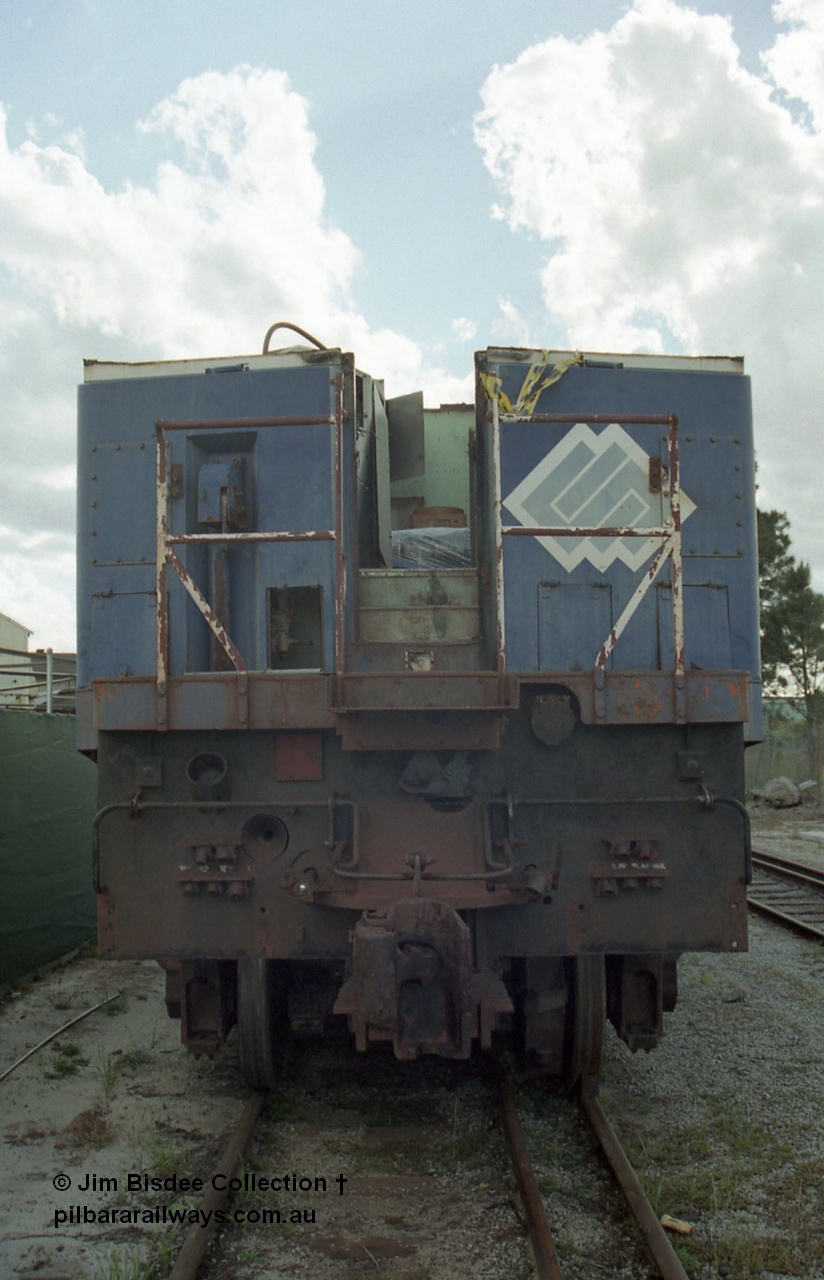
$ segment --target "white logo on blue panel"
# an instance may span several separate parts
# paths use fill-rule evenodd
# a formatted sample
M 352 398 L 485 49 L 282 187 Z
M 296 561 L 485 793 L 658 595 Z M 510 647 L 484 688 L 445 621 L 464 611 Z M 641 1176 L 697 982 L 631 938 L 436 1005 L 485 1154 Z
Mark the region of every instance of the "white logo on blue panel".
M 667 496 L 649 491 L 649 454 L 618 424 L 613 423 L 597 434 L 585 423 L 576 424 L 504 500 L 504 504 L 525 527 L 660 527 L 663 522 L 662 502 Z M 660 538 L 624 537 L 582 537 L 566 536 L 536 538 L 569 572 L 585 559 L 603 572 L 617 559 L 637 571 L 660 547 Z M 680 497 L 682 523 L 697 508 L 682 489 Z

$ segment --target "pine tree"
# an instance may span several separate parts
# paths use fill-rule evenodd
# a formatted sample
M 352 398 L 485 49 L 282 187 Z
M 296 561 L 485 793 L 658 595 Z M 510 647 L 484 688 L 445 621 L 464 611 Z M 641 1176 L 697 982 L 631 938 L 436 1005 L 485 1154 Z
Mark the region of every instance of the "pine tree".
M 821 728 L 824 723 L 824 595 L 812 589 L 810 565 L 805 562 L 797 562 L 790 552 L 789 520 L 783 512 L 772 510 L 758 513 L 759 571 L 761 591 L 761 627 L 762 671 L 766 690 L 799 699 L 806 720 L 811 762 L 816 780 L 821 778 Z

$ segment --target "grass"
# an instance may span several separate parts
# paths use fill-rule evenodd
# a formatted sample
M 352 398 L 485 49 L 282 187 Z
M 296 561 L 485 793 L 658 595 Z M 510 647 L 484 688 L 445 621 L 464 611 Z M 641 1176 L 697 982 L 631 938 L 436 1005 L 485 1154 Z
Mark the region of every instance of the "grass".
M 713 1261 L 718 1271 L 723 1271 L 739 1280 L 746 1280 L 771 1273 L 782 1273 L 792 1275 L 804 1275 L 798 1267 L 802 1260 L 795 1245 L 774 1234 L 761 1235 L 739 1230 L 720 1234 L 713 1242 Z
M 126 995 L 122 993 L 105 1005 L 104 1005 L 101 1011 L 108 1016 L 115 1016 L 124 1012 L 128 1005 L 128 999 Z
M 150 1141 L 148 1147 L 148 1157 L 151 1176 L 166 1178 L 176 1175 L 180 1178 L 187 1173 L 189 1162 L 189 1154 L 182 1144 L 173 1141 L 161 1132 L 156 1132 Z
M 153 1264 L 148 1260 L 148 1256 L 132 1250 L 127 1252 L 115 1254 L 104 1262 L 98 1265 L 95 1280 L 152 1280 L 153 1270 Z M 87 1275 L 83 1274 L 78 1280 L 87 1280 Z
M 119 1057 L 119 1064 L 120 1070 L 131 1071 L 135 1071 L 152 1061 L 152 1055 L 148 1051 L 140 1049 L 124 1050 Z
M 172 1270 L 178 1251 L 178 1231 L 173 1227 L 164 1227 L 163 1229 L 154 1233 L 148 1255 L 148 1260 L 150 1267 L 150 1275 L 157 1275 L 166 1276 Z
M 44 1074 L 47 1079 L 55 1080 L 78 1074 L 82 1066 L 88 1065 L 88 1059 L 84 1058 L 78 1045 L 72 1042 L 59 1042 L 52 1045 L 53 1056 L 49 1065 L 47 1059 L 44 1068 Z
M 98 1045 L 97 1054 L 97 1064 L 95 1070 L 103 1092 L 105 1102 L 108 1103 L 113 1095 L 120 1069 L 118 1061 L 113 1056 L 106 1053 L 102 1045 Z
M 809 1258 L 797 1241 L 809 1240 L 811 1225 L 824 1216 L 824 1190 L 821 1185 L 820 1164 L 814 1156 L 799 1158 L 805 1134 L 775 1136 L 768 1119 L 738 1097 L 700 1096 L 702 1119 L 649 1132 L 634 1101 L 632 1112 L 623 1114 L 619 1128 L 624 1146 L 657 1215 L 666 1213 L 698 1223 L 696 1235 L 671 1242 L 688 1276 L 704 1274 L 709 1263 L 715 1272 L 741 1280 L 759 1280 L 773 1273 L 807 1276 Z

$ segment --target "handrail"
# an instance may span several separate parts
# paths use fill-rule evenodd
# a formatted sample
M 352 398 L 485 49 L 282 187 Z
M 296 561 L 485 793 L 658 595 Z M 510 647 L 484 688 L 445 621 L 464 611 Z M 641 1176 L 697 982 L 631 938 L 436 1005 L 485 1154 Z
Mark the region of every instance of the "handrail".
M 663 415 L 548 413 L 531 415 L 499 413 L 498 402 L 495 398 L 492 403 L 493 446 L 496 457 L 500 448 L 500 423 L 545 424 L 592 423 L 598 425 L 667 426 L 669 516 L 658 526 L 547 526 L 503 525 L 500 519 L 502 500 L 499 469 L 496 475 L 496 494 L 498 558 L 499 566 L 498 599 L 501 658 L 503 662 L 503 563 L 502 548 L 504 536 L 567 537 L 660 538 L 661 545 L 596 656 L 595 669 L 604 669 L 611 654 L 666 559 L 672 559 L 672 602 L 674 655 L 673 670 L 676 677 L 683 677 L 685 671 L 683 597 L 683 571 L 681 541 L 681 499 L 678 419 L 676 414 Z
M 170 613 L 167 585 L 169 568 L 173 570 L 241 680 L 248 674 L 247 664 L 222 619 L 195 582 L 173 548 L 177 546 L 307 542 L 336 542 L 336 625 L 335 638 L 336 670 L 343 670 L 343 600 L 345 593 L 345 572 L 342 551 L 342 426 L 348 415 L 343 408 L 342 386 L 339 377 L 336 381 L 335 413 L 326 415 L 298 415 L 186 420 L 158 419 L 155 424 L 157 447 L 156 482 L 156 685 L 159 702 L 157 720 L 159 729 L 166 726 L 165 698 L 169 671 Z M 168 433 L 185 430 L 243 430 L 327 424 L 335 429 L 335 478 L 336 521 L 334 529 L 264 531 L 175 534 L 169 530 L 169 484 L 170 470 Z M 239 695 L 245 694 L 245 681 L 238 688 Z

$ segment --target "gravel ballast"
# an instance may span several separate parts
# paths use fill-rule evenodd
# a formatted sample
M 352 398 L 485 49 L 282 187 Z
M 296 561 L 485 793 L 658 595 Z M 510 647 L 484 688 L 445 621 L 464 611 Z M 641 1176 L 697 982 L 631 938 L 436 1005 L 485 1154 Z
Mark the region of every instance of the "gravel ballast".
M 693 1234 L 675 1239 L 683 1263 L 694 1278 L 824 1278 L 824 948 L 753 917 L 748 954 L 684 956 L 679 967 L 680 1000 L 657 1052 L 632 1056 L 609 1030 L 600 1099 L 658 1211 L 693 1224 Z M 126 1177 L 207 1177 L 244 1103 L 233 1041 L 211 1062 L 194 1062 L 178 1044 L 178 1026 L 164 1014 L 162 975 L 154 964 L 83 959 L 30 985 L 3 1004 L 3 1068 L 61 1023 L 122 987 L 125 997 L 67 1032 L 3 1082 L 3 1158 L 0 1173 L 0 1274 L 34 1280 L 139 1280 L 166 1275 L 182 1231 L 151 1222 L 54 1222 L 77 1203 L 93 1211 L 195 1210 L 199 1196 L 183 1191 L 128 1191 Z M 252 1214 L 275 1205 L 283 1214 L 314 1209 L 315 1221 L 288 1222 L 279 1228 L 234 1224 L 221 1230 L 202 1275 L 219 1278 L 380 1276 L 394 1280 L 526 1280 L 532 1273 L 522 1220 L 485 1073 L 478 1064 L 402 1064 L 332 1045 L 315 1054 L 304 1045 L 296 1048 L 284 1092 L 271 1106 L 243 1173 L 327 1177 L 327 1192 L 241 1190 L 234 1206 Z M 566 1279 L 645 1280 L 654 1273 L 576 1106 L 555 1087 L 522 1079 L 517 1097 Z M 754 814 L 755 846 L 824 864 L 824 826 L 816 809 Z M 73 1182 L 65 1193 L 52 1185 L 59 1175 Z M 344 1196 L 332 1179 L 345 1175 Z

